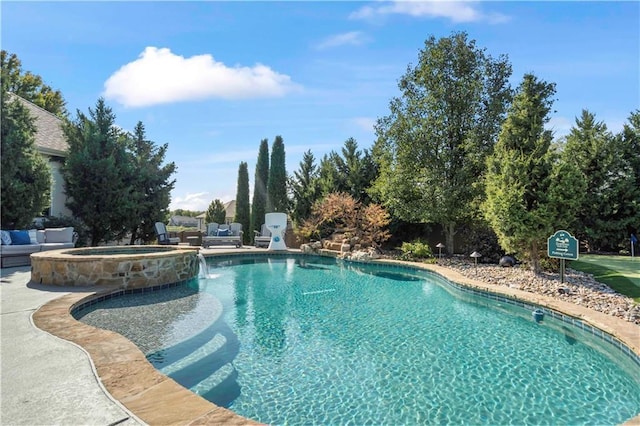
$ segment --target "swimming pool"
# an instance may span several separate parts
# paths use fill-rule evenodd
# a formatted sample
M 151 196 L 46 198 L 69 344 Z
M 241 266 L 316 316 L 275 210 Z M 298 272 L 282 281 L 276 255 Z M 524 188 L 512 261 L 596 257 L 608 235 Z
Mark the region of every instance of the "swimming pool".
M 155 367 L 197 393 L 244 416 L 272 424 L 395 424 L 440 423 L 507 424 L 618 424 L 640 413 L 640 380 L 637 367 L 625 361 L 585 333 L 547 318 L 540 324 L 532 320 L 530 312 L 490 301 L 459 293 L 434 274 L 413 270 L 341 262 L 331 259 L 299 256 L 271 258 L 250 258 L 210 259 L 210 277 L 160 292 L 116 298 L 97 304 L 80 313 L 84 322 L 120 332 L 141 347 Z

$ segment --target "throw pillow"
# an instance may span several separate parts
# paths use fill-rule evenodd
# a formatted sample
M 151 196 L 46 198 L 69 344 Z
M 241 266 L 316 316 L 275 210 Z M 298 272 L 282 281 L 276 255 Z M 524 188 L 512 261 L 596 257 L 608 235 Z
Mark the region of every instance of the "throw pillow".
M 28 231 L 24 230 L 12 230 L 14 231 L 9 231 L 12 243 L 12 245 L 26 245 L 31 244 L 31 242 Z
M 217 236 L 229 236 L 230 234 L 229 229 L 218 229 L 217 234 Z
M 0 231 L 0 233 L 1 245 L 11 245 L 12 242 L 11 237 L 9 231 L 4 230 Z
M 37 237 L 37 229 L 29 229 L 28 231 L 30 239 L 30 243 L 33 244 L 38 244 Z
M 73 227 L 66 227 L 64 228 L 49 228 L 45 229 L 46 239 L 46 243 L 68 243 L 72 242 L 73 236 Z

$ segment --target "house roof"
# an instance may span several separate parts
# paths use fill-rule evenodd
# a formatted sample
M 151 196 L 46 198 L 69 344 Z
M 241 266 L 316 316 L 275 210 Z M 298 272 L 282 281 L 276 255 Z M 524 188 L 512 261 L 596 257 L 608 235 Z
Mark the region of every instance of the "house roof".
M 230 201 L 224 204 L 224 207 L 226 212 L 225 216 L 226 218 L 230 218 L 232 221 L 235 216 L 236 208 L 236 203 L 235 199 Z
M 38 150 L 45 154 L 66 157 L 69 146 L 62 129 L 63 122 L 60 118 L 25 99 L 12 93 L 11 96 L 18 100 L 22 105 L 26 107 L 32 117 L 34 117 L 37 130 L 35 137 L 35 144 Z
M 188 216 L 175 215 L 170 218 L 170 224 L 172 225 L 181 226 L 179 225 L 187 226 L 191 225 L 192 226 L 197 226 L 198 222 L 197 218 L 192 217 Z

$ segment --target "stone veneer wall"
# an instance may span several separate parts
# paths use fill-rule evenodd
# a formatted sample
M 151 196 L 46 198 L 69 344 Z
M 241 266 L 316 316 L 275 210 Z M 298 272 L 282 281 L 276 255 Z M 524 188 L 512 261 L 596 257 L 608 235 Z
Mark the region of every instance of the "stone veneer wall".
M 177 248 L 173 250 L 162 247 L 162 251 L 149 253 L 149 246 L 144 246 L 145 253 L 135 254 L 135 246 L 129 246 L 128 252 L 122 254 L 102 255 L 70 254 L 75 250 L 65 250 L 36 253 L 31 257 L 31 278 L 33 282 L 47 285 L 66 286 L 84 286 L 99 285 L 114 286 L 126 289 L 141 288 L 173 283 L 190 279 L 197 276 L 199 269 L 198 253 L 197 249 Z

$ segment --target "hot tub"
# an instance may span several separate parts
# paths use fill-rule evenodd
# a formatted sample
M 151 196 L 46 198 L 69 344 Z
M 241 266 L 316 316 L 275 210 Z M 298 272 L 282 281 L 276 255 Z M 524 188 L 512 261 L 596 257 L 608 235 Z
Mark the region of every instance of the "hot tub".
M 199 268 L 197 247 L 179 246 L 157 246 L 116 246 L 64 249 L 35 253 L 31 255 L 31 278 L 33 282 L 47 285 L 66 286 L 111 286 L 128 289 L 150 287 L 187 280 L 197 276 Z

